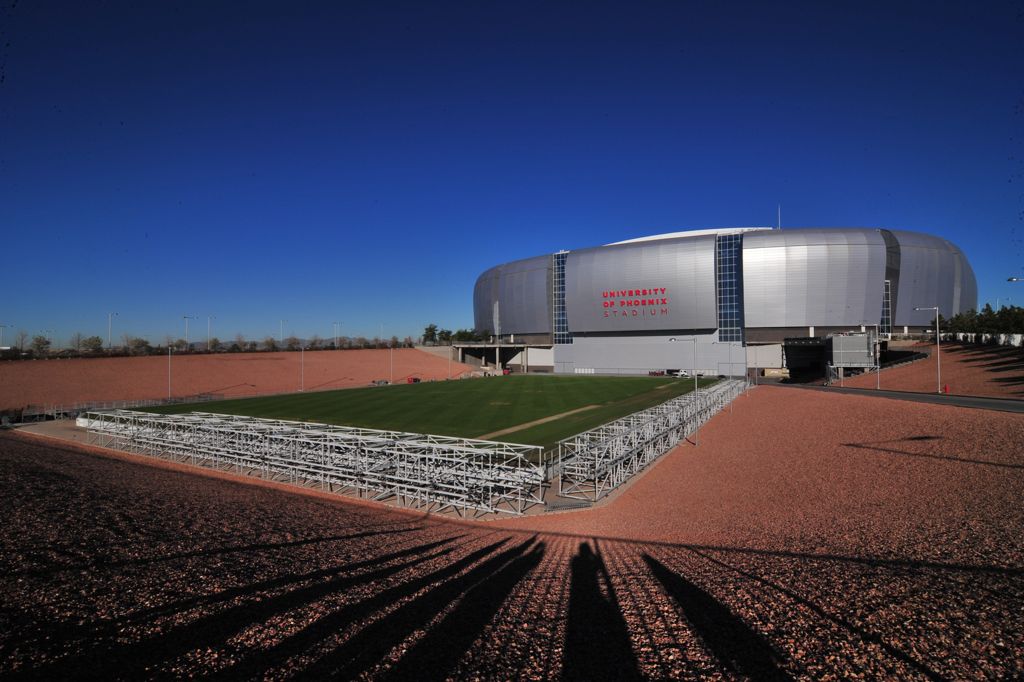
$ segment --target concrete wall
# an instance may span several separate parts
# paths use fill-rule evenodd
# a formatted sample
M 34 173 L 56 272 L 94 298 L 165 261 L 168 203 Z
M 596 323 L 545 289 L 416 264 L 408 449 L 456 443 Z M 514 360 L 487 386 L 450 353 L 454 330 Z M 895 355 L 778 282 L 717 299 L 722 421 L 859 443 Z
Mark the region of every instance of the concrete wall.
M 744 371 L 744 354 L 740 344 L 715 343 L 715 334 L 698 335 L 697 353 L 694 359 L 693 336 L 679 336 L 677 341 L 670 341 L 671 336 L 621 337 L 587 337 L 574 339 L 574 344 L 554 346 L 554 364 L 556 373 L 635 374 L 646 374 L 650 371 L 677 369 L 694 370 L 707 376 L 730 375 L 742 375 Z

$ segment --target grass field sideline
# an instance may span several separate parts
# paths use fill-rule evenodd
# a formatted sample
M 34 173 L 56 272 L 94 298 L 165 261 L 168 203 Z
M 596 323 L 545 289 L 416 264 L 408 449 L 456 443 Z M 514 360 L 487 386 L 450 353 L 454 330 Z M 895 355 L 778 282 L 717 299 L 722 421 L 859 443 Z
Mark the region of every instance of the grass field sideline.
M 686 379 L 638 377 L 548 376 L 506 376 L 474 380 L 446 381 L 253 398 L 148 408 L 152 412 L 169 414 L 198 411 L 259 417 L 475 438 L 498 431 L 590 406 L 594 407 L 548 422 L 505 433 L 494 440 L 551 447 L 561 439 L 692 391 L 694 381 Z M 717 379 L 700 379 L 702 387 L 712 385 Z

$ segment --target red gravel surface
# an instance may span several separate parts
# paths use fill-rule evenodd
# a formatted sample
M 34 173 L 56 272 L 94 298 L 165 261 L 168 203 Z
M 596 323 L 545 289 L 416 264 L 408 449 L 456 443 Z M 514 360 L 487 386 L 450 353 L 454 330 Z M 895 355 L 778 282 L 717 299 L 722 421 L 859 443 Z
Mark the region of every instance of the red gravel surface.
M 390 379 L 392 375 L 390 350 L 368 350 L 192 355 L 177 355 L 170 357 L 171 395 L 189 396 L 205 393 L 221 394 L 227 397 L 242 397 L 262 394 L 299 391 L 301 382 L 306 390 L 323 390 L 367 385 L 375 379 Z M 76 402 L 166 398 L 168 394 L 168 360 L 166 356 L 151 357 L 18 361 L 0 362 L 0 409 L 21 407 L 27 405 L 72 404 Z M 448 378 L 449 364 L 446 359 L 414 349 L 395 349 L 393 353 L 393 375 L 395 382 L 404 382 L 410 376 L 426 380 Z M 452 377 L 456 377 L 471 370 L 469 366 L 454 362 L 451 366 Z
M 593 510 L 481 524 L 457 522 L 212 477 L 16 434 L 0 432 L 0 516 L 0 676 L 32 678 L 195 676 L 409 679 L 633 679 L 637 678 L 976 679 L 1024 676 L 1024 510 L 1024 418 L 1010 414 L 760 386 L 702 429 L 699 447 L 679 447 L 610 504 Z
M 943 389 L 948 386 L 949 393 L 960 395 L 1019 398 L 1024 397 L 1024 349 L 1010 347 L 950 344 L 943 343 L 941 349 L 941 376 Z M 931 353 L 931 358 L 898 367 L 882 370 L 879 378 L 882 389 L 934 393 L 938 391 L 935 344 L 917 346 L 913 350 Z M 845 386 L 864 388 L 876 388 L 876 379 L 874 372 L 843 381 Z

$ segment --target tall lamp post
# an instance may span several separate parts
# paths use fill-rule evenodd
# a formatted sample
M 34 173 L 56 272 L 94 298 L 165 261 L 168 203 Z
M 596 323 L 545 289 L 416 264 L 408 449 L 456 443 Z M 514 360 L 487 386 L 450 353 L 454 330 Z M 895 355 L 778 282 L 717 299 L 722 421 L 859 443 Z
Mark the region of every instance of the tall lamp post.
M 13 327 L 13 324 L 0 324 L 0 347 L 3 347 L 3 331 L 4 329 L 9 327 Z
M 939 322 L 939 309 L 936 305 L 929 307 L 915 307 L 914 311 L 929 310 L 935 310 L 936 335 L 937 351 L 937 393 L 942 394 L 941 373 L 941 348 Z
M 107 347 L 109 351 L 111 348 L 111 339 L 112 317 L 117 315 L 119 314 L 116 312 L 108 312 L 108 324 Z
M 168 400 L 172 399 L 171 398 L 171 359 L 172 347 L 170 343 L 168 343 L 168 364 L 167 368 L 168 384 Z
M 693 337 L 691 340 L 693 344 L 692 366 L 691 369 L 694 380 L 694 402 L 696 408 L 699 402 L 699 389 L 696 370 L 697 350 L 697 338 Z M 694 445 L 699 446 L 699 428 L 700 424 L 698 418 L 696 425 L 694 436 Z M 683 341 L 686 339 L 678 339 L 673 337 L 669 339 L 670 342 Z
M 185 321 L 185 350 L 188 351 L 190 350 L 189 341 L 189 333 L 188 335 L 189 321 L 191 319 L 199 319 L 195 316 L 188 316 L 186 315 L 182 317 Z
M 279 342 L 282 346 L 283 344 L 283 325 L 285 321 L 288 321 L 283 319 L 280 320 L 279 335 Z
M 339 345 L 339 339 L 341 324 L 341 322 L 333 322 L 334 334 L 334 349 L 337 350 Z
M 733 377 L 732 347 L 736 345 L 734 342 L 713 341 L 712 345 L 725 345 L 728 347 L 729 367 L 729 377 L 731 381 Z M 746 362 L 744 361 L 745 369 L 744 376 L 746 384 L 747 369 Z M 729 402 L 730 409 L 730 415 L 733 411 L 733 400 Z
M 211 347 L 210 345 L 212 336 L 211 335 L 211 320 L 217 318 L 214 316 L 208 316 L 208 324 L 207 347 L 207 353 L 211 352 Z

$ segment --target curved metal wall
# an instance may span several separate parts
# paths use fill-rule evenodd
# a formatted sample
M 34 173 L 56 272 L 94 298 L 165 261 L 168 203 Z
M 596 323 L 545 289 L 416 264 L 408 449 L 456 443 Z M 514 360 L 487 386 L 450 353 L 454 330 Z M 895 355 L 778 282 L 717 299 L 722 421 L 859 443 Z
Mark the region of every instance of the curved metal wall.
M 893 326 L 927 326 L 935 317 L 931 311 L 913 311 L 913 307 L 938 305 L 945 318 L 977 306 L 977 286 L 972 268 L 960 250 L 948 241 L 920 233 L 859 228 L 752 231 L 743 234 L 743 274 L 744 326 L 750 328 L 846 327 L 880 322 L 885 277 L 892 278 Z M 717 328 L 714 234 L 594 247 L 568 253 L 565 268 L 565 302 L 570 332 L 626 333 Z M 552 257 L 548 254 L 493 267 L 478 278 L 473 296 L 476 330 L 493 332 L 496 301 L 502 334 L 550 334 L 552 330 Z
M 715 276 L 715 235 L 605 246 L 570 252 L 566 260 L 565 283 L 565 300 L 570 332 L 625 332 L 694 329 L 713 329 L 717 327 Z
M 977 287 L 974 273 L 967 259 L 957 247 L 944 239 L 920 233 L 892 230 L 900 249 L 900 267 L 897 297 L 893 325 L 926 326 L 934 323 L 934 311 L 927 310 L 915 311 L 914 307 L 927 307 L 938 306 L 940 314 L 947 318 L 970 309 L 977 309 Z
M 474 325 L 479 332 L 496 332 L 494 316 L 496 301 L 501 334 L 550 334 L 552 327 L 551 296 L 551 256 L 547 255 L 512 262 L 489 269 L 478 278 L 474 290 Z
M 744 317 L 746 327 L 779 327 L 842 326 L 877 323 L 880 319 L 884 292 L 886 253 L 884 238 L 875 229 L 801 229 L 748 233 L 743 238 Z

